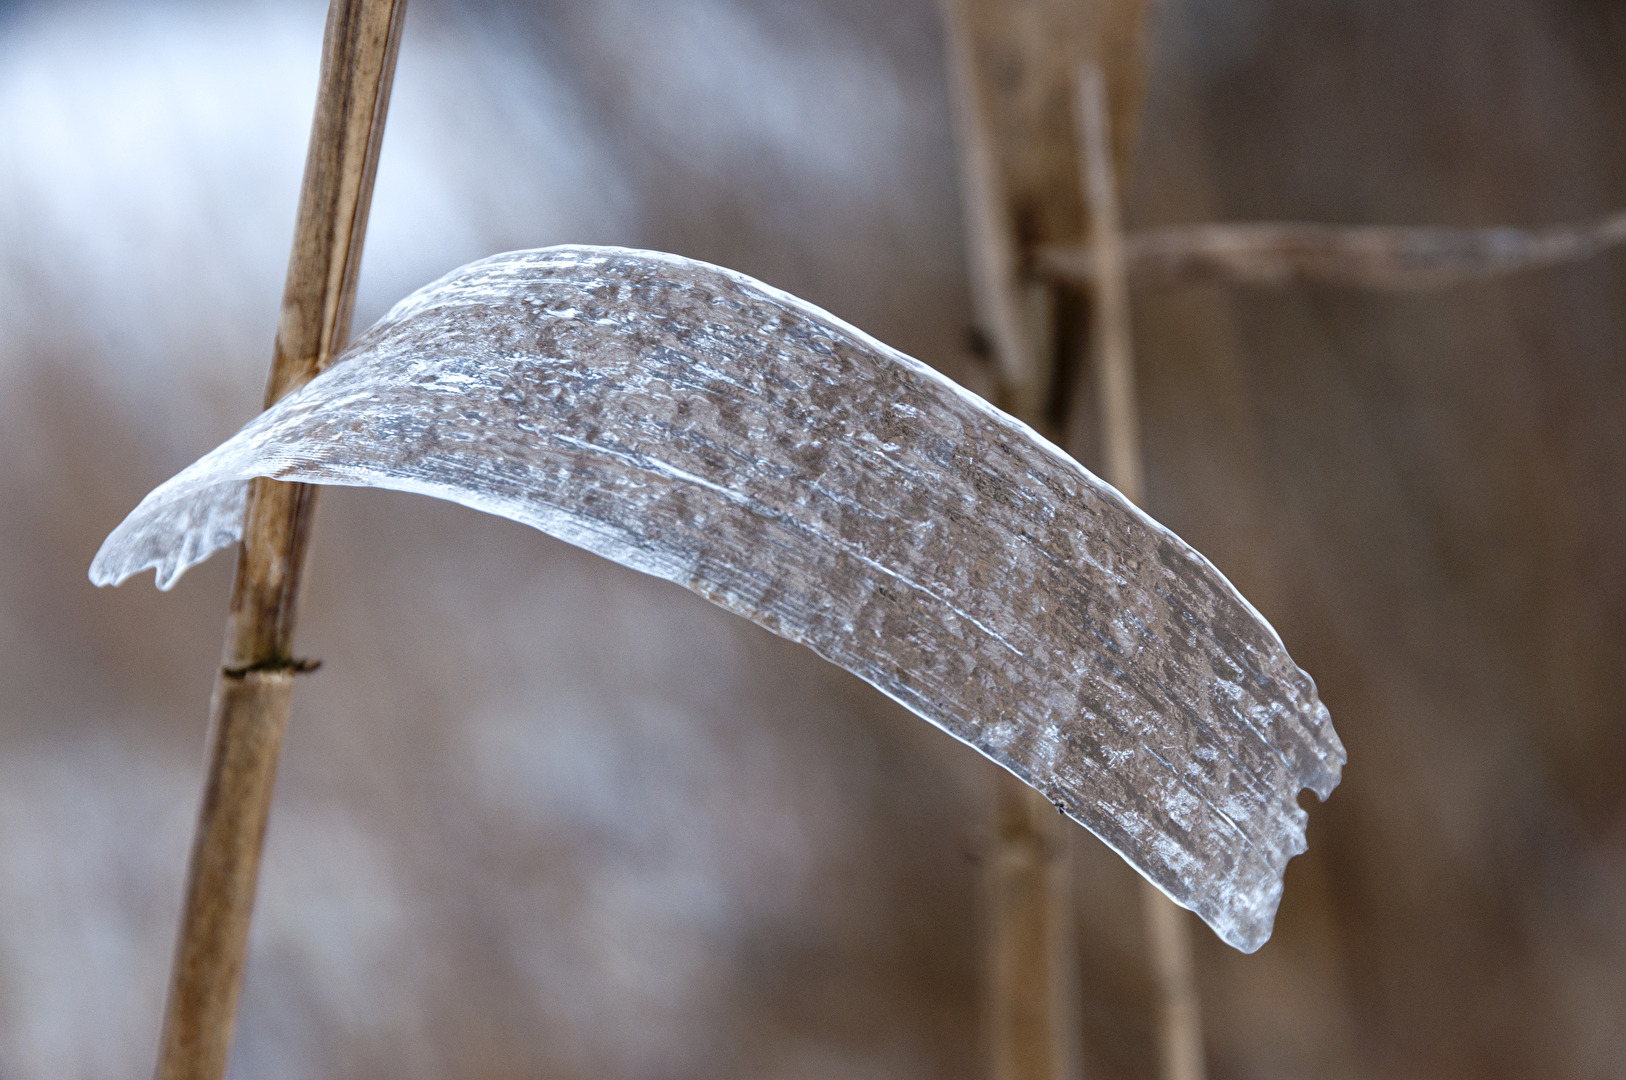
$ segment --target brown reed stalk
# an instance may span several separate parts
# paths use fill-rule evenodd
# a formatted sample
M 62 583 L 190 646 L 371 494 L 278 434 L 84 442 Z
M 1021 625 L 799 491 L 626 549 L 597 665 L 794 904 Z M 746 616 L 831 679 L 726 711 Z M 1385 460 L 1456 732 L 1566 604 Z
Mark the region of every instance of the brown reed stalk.
M 1025 331 L 1022 299 L 1022 254 L 1009 220 L 1009 200 L 987 112 L 987 93 L 974 52 L 971 30 L 960 8 L 960 0 L 943 0 L 942 5 L 949 87 L 955 114 L 963 209 L 966 225 L 967 269 L 978 318 L 995 370 L 1000 406 L 1017 415 L 1040 412 L 1044 390 L 1038 378 Z
M 967 260 L 977 321 L 992 361 L 993 393 L 1000 405 L 1043 431 L 1049 424 L 1059 363 L 1055 285 L 1032 274 L 1034 246 L 1082 239 L 1085 223 L 1071 126 L 1066 116 L 1073 71 L 1082 58 L 1094 58 L 1111 69 L 1120 111 L 1115 166 L 1125 172 L 1144 85 L 1148 14 L 1155 0 L 942 0 L 967 232 Z M 995 791 L 992 840 L 984 866 L 985 956 L 985 1022 L 992 1075 L 998 1080 L 1074 1080 L 1080 1071 L 1078 996 L 1069 832 L 1045 797 L 1010 777 L 1000 777 Z
M 1073 1080 L 1078 1071 L 1076 978 L 1071 901 L 1071 865 L 1056 809 L 1040 794 L 1011 776 L 1001 775 L 995 781 L 992 837 L 983 862 L 984 975 L 982 1019 L 993 1080 Z M 1035 323 L 1029 297 L 1037 283 L 1022 276 L 1022 248 L 1011 220 L 1011 196 L 991 111 L 991 95 L 976 53 L 976 15 L 970 0 L 943 0 L 949 84 L 953 97 L 967 238 L 968 272 L 979 322 L 992 358 L 998 404 L 1032 422 L 1045 412 L 1046 366 L 1036 345 L 1045 331 Z
M 1131 279 L 1149 284 L 1216 282 L 1274 287 L 1316 282 L 1377 290 L 1426 291 L 1465 282 L 1581 260 L 1626 243 L 1626 213 L 1618 213 L 1592 222 L 1536 229 L 1367 226 L 1340 226 L 1306 223 L 1221 223 L 1157 228 L 1129 233 L 1124 242 L 1127 273 Z M 1036 250 L 1033 271 L 1049 279 L 1088 287 L 1096 279 L 1095 258 L 1086 245 L 1051 245 Z
M 1105 466 L 1104 477 L 1137 505 L 1143 502 L 1143 470 L 1135 387 L 1126 257 L 1116 178 L 1112 164 L 1110 120 L 1105 79 L 1099 67 L 1089 63 L 1078 71 L 1075 97 L 1081 172 L 1089 211 L 1093 287 L 1092 328 Z M 1202 1034 L 1188 916 L 1147 881 L 1140 883 L 1149 952 L 1159 993 L 1159 1058 L 1161 1080 L 1202 1080 L 1205 1073 Z M 1085 410 L 1074 409 L 1075 425 Z M 1073 446 L 1082 445 L 1074 431 Z
M 299 580 L 315 507 L 315 488 L 261 479 L 252 484 L 231 600 L 223 661 L 212 700 L 207 774 L 192 851 L 156 1071 L 159 1080 L 221 1080 L 229 1053 L 263 841 L 294 676 L 308 667 L 291 654 Z M 265 405 L 304 385 L 331 361 L 348 337 L 361 254 L 406 0 L 333 0 L 326 24 L 317 101 Z

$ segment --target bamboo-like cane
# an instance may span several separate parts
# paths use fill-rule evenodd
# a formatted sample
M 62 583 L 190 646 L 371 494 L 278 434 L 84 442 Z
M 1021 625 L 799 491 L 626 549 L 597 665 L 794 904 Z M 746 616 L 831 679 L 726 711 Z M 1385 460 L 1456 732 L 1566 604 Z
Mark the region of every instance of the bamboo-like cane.
M 1076 969 L 1071 906 L 1071 865 L 1056 809 L 1038 792 L 1008 775 L 996 778 L 992 842 L 985 854 L 983 885 L 985 935 L 983 1019 L 993 1080 L 1072 1080 L 1078 1073 Z M 1043 414 L 1045 388 L 1025 306 L 1018 241 L 1010 225 L 1007 198 L 986 107 L 986 96 L 961 0 L 942 0 L 949 79 L 955 110 L 967 239 L 968 270 L 978 314 L 995 365 L 999 405 L 1033 423 Z
M 1339 226 L 1305 223 L 1224 223 L 1156 228 L 1127 234 L 1124 243 L 1128 277 L 1147 284 L 1177 284 L 1209 281 L 1275 287 L 1315 282 L 1378 290 L 1421 291 L 1444 288 L 1464 282 L 1581 260 L 1626 243 L 1626 213 L 1618 213 L 1593 222 L 1536 229 L 1367 226 Z M 1096 258 L 1087 245 L 1052 245 L 1037 250 L 1033 269 L 1044 277 L 1088 287 L 1097 279 Z
M 1078 1043 L 1072 900 L 1072 868 L 1055 807 L 1016 777 L 1001 775 L 995 782 L 992 841 L 984 861 L 984 1024 L 992 1080 L 1071 1080 L 1078 1075 Z M 1045 380 L 1031 340 L 1031 312 L 1025 311 L 1021 261 L 987 111 L 987 99 L 961 0 L 943 0 L 943 19 L 961 165 L 969 275 L 979 321 L 990 345 L 1001 407 L 1034 422 L 1044 410 Z
M 1134 374 L 1129 299 L 1123 231 L 1110 149 L 1112 143 L 1104 77 L 1098 67 L 1089 64 L 1079 70 L 1076 95 L 1079 153 L 1090 219 L 1093 294 L 1092 325 L 1105 463 L 1104 477 L 1138 505 L 1143 499 L 1143 475 Z M 1150 883 L 1142 881 L 1141 888 L 1149 951 L 1159 991 L 1159 1051 L 1161 1080 L 1202 1080 L 1205 1073 L 1201 1025 L 1188 917 Z M 1084 410 L 1074 409 L 1075 423 Z
M 259 862 L 294 675 L 308 666 L 292 657 L 291 644 L 300 574 L 315 506 L 315 488 L 261 479 L 251 489 L 231 601 L 224 657 L 213 695 L 206 780 L 192 852 L 156 1070 L 157 1080 L 220 1080 L 226 1068 L 240 987 Z M 265 399 L 267 406 L 307 382 L 329 362 L 347 339 L 363 242 L 406 0 L 333 0 L 326 25 L 317 103 L 300 198 L 295 235 Z
M 1098 67 L 1088 64 L 1080 69 L 1075 90 L 1080 168 L 1090 223 L 1093 292 L 1092 327 L 1105 455 L 1104 477 L 1137 504 L 1143 498 L 1138 413 L 1135 400 L 1131 326 L 1123 233 L 1114 174 L 1109 156 L 1110 136 L 1104 77 Z M 1076 447 L 1084 442 L 1075 431 L 1069 441 Z M 1082 420 L 1083 410 L 1071 410 L 1075 422 Z
M 969 277 L 977 320 L 993 362 L 994 390 L 998 404 L 1040 429 L 1047 427 L 1056 380 L 1055 290 L 1031 271 L 1033 245 L 1081 236 L 1084 216 L 1069 124 L 1052 106 L 1070 99 L 1073 69 L 1082 57 L 1096 57 L 1112 68 L 1121 108 L 1117 168 L 1124 170 L 1144 79 L 1149 0 L 981 0 L 941 0 L 965 207 Z M 986 964 L 985 1019 L 992 1075 L 998 1080 L 1072 1080 L 1080 1073 L 1078 978 L 1068 837 L 1053 809 L 1039 794 L 1012 779 L 1002 778 L 995 794 L 994 836 L 985 863 Z
M 985 98 L 969 32 L 956 0 L 942 0 L 942 25 L 944 29 L 949 87 L 955 112 L 963 211 L 966 220 L 967 266 L 975 307 L 997 374 L 999 405 L 1018 415 L 1040 412 L 1043 392 L 1024 330 L 1020 251 L 1008 222 L 1007 197 L 985 107 Z

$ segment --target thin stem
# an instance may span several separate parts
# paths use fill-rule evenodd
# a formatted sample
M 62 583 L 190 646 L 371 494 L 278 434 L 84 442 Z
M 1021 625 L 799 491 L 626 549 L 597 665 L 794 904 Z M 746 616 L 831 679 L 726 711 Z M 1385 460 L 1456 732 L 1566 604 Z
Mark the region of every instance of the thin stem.
M 987 90 L 976 58 L 968 22 L 961 7 L 965 0 L 941 0 L 951 101 L 955 115 L 955 134 L 960 163 L 962 206 L 966 224 L 967 264 L 974 310 L 996 369 L 1000 405 L 1017 414 L 1037 411 L 1043 389 L 1023 325 L 1020 247 L 1010 224 L 1008 197 L 988 116 Z
M 1148 882 L 1141 881 L 1140 888 L 1149 949 L 1160 998 L 1161 1013 L 1158 1026 L 1159 1061 L 1161 1080 L 1203 1080 L 1206 1073 L 1199 996 L 1196 983 L 1190 916 Z
M 1089 215 L 1094 292 L 1092 328 L 1105 447 L 1104 477 L 1138 505 L 1143 499 L 1139 425 L 1135 394 L 1131 319 L 1117 187 L 1109 151 L 1111 145 L 1104 76 L 1096 65 L 1085 65 L 1079 72 L 1076 93 L 1080 164 Z M 1080 420 L 1083 410 L 1073 410 L 1075 420 Z M 1074 446 L 1083 442 L 1074 437 Z
M 1127 268 L 1116 181 L 1112 166 L 1110 122 L 1104 76 L 1098 67 L 1085 64 L 1078 73 L 1076 100 L 1081 168 L 1089 210 L 1094 308 L 1093 326 L 1105 460 L 1104 477 L 1138 505 L 1143 499 L 1143 473 L 1134 375 Z M 1163 1080 L 1202 1080 L 1205 1072 L 1201 1024 L 1187 915 L 1146 881 L 1140 883 L 1148 946 L 1159 991 L 1159 1042 L 1160 1074 Z
M 212 702 L 207 775 L 192 852 L 156 1071 L 159 1080 L 221 1080 L 229 1053 L 261 853 L 294 676 L 303 666 L 291 654 L 299 582 L 315 506 L 315 488 L 257 479 L 251 489 L 232 597 L 223 660 Z M 307 382 L 333 359 L 348 335 L 356 281 L 404 11 L 405 0 L 332 0 L 324 38 L 319 90 L 266 400 L 268 405 Z
M 993 839 L 984 864 L 985 957 L 984 1020 L 993 1080 L 1072 1080 L 1078 1073 L 1076 970 L 1072 932 L 1070 860 L 1054 806 L 1014 776 L 1001 775 L 996 779 Z M 1034 281 L 1021 278 L 1021 250 L 991 111 L 995 104 L 978 59 L 974 0 L 942 0 L 950 88 L 953 94 L 967 236 L 968 271 L 976 317 L 991 352 L 999 404 L 1032 423 L 1043 420 L 1047 380 L 1036 344 L 1048 338 L 1048 327 L 1035 327 Z
M 1064 820 L 1042 794 L 1009 776 L 1001 776 L 995 800 L 995 838 L 984 869 L 988 917 L 986 1015 L 994 1080 L 1070 1080 L 1078 1074 L 1077 977 L 1073 933 L 1071 874 Z

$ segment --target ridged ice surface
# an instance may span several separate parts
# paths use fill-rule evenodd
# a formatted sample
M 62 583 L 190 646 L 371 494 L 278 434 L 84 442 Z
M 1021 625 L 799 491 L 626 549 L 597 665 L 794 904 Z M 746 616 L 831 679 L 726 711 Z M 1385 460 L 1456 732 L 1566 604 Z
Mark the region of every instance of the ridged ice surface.
M 1310 678 L 1295 665 L 1272 629 L 1206 559 L 1036 433 L 922 365 L 804 302 L 728 270 L 669 255 L 605 248 L 563 247 L 497 256 L 460 269 L 403 301 L 319 377 L 149 495 L 104 543 L 90 574 L 101 585 L 156 566 L 159 586 L 239 537 L 247 477 L 417 491 L 511 518 L 632 568 L 679 584 L 848 670 L 1033 785 L 1236 947 L 1250 952 L 1268 939 L 1287 860 L 1305 849 L 1301 788 L 1329 795 L 1346 756 Z

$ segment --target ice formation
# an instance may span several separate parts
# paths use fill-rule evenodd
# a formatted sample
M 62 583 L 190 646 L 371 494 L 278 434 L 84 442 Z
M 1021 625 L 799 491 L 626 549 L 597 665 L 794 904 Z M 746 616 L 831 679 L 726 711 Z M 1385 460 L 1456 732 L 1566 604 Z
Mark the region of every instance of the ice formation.
M 496 256 L 464 267 L 403 300 L 324 373 L 149 495 L 106 540 L 90 571 L 98 585 L 156 566 L 159 588 L 239 536 L 248 477 L 417 491 L 513 519 L 637 570 L 677 583 L 846 669 L 1031 784 L 1234 946 L 1251 952 L 1268 939 L 1288 859 L 1305 849 L 1301 788 L 1329 795 L 1346 756 L 1310 678 L 1294 664 L 1273 629 L 1207 560 L 1035 432 L 924 366 L 805 302 L 726 269 L 670 255 L 609 248 L 561 247 Z

